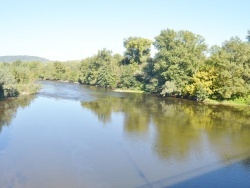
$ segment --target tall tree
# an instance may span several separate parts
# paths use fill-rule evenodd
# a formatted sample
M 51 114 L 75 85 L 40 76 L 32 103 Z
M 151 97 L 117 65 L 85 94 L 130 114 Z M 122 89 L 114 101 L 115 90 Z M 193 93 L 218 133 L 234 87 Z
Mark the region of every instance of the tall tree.
M 139 37 L 130 37 L 124 40 L 124 46 L 126 49 L 125 53 L 125 57 L 128 63 L 134 63 L 141 64 L 147 61 L 147 60 L 150 56 L 150 49 L 152 42 L 151 40 Z
M 188 31 L 176 31 L 169 29 L 161 31 L 160 35 L 155 38 L 154 46 L 159 51 L 156 55 L 154 68 L 156 72 L 159 85 L 164 89 L 162 94 L 175 93 L 181 94 L 186 85 L 191 81 L 194 73 L 198 71 L 200 66 L 204 63 L 205 58 L 205 54 L 207 47 L 204 41 L 204 38 L 199 35 L 194 34 Z
M 212 54 L 210 58 L 210 63 L 214 68 L 216 76 L 216 80 L 213 84 L 217 98 L 222 99 L 229 99 L 233 98 L 242 97 L 248 95 L 250 88 L 250 46 L 247 42 L 243 42 L 237 37 L 229 39 L 229 41 L 225 41 L 221 48 L 218 47 L 214 48 Z
M 79 79 L 81 83 L 93 85 L 99 85 L 103 87 L 109 87 L 113 88 L 116 87 L 118 82 L 119 82 L 120 72 L 119 66 L 122 59 L 122 55 L 116 54 L 112 57 L 112 51 L 111 51 L 104 49 L 99 51 L 98 52 L 98 53 L 92 57 L 84 59 L 81 63 L 79 67 L 80 67 L 80 75 Z

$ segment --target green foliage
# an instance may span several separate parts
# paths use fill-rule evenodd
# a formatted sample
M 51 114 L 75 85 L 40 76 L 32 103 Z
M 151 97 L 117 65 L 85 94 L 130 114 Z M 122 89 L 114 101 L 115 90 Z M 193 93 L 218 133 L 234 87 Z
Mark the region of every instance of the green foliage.
M 235 98 L 233 101 L 238 104 L 245 104 L 250 105 L 250 95 L 243 97 Z
M 37 74 L 38 74 L 40 79 L 49 80 L 57 80 L 64 81 L 77 82 L 79 81 L 80 67 L 80 63 L 78 62 L 73 61 L 71 62 L 61 62 L 57 61 L 55 62 L 51 62 L 42 64 L 39 69 Z
M 15 87 L 15 79 L 14 77 L 6 67 L 1 67 L 0 72 L 0 100 L 5 98 L 8 97 L 13 97 L 18 95 L 18 93 Z
M 126 49 L 125 53 L 125 58 L 128 63 L 134 63 L 141 64 L 147 62 L 147 60 L 150 56 L 150 49 L 152 42 L 151 40 L 139 37 L 130 37 L 124 40 L 124 46 Z
M 32 82 L 38 78 L 39 71 L 40 67 L 41 64 L 37 62 L 31 62 L 27 63 L 27 62 L 24 63 L 20 61 L 16 61 L 11 64 L 10 65 L 9 67 L 11 71 L 11 73 L 14 77 L 17 84 L 27 84 L 31 82 Z
M 53 63 L 49 62 L 51 63 L 47 63 L 43 64 L 43 65 L 40 70 L 39 74 L 39 78 L 41 79 L 48 80 L 55 80 L 54 76 L 57 75 L 53 72 L 55 72 Z
M 14 84 L 15 83 L 15 79 L 14 77 L 6 67 L 1 67 L 0 72 L 0 85 Z
M 121 62 L 123 58 L 122 56 L 118 54 L 112 55 L 112 52 L 108 50 L 104 49 L 100 51 L 98 51 L 97 55 L 95 55 L 89 58 L 87 58 L 82 61 L 81 62 L 79 67 L 80 71 L 79 78 L 80 83 L 92 85 L 96 85 L 100 86 L 105 87 L 115 88 L 119 82 L 121 77 L 122 72 L 121 69 Z
M 106 49 L 102 49 L 95 55 L 84 59 L 80 62 L 53 62 L 41 63 L 33 61 L 31 62 L 23 62 L 19 60 L 12 63 L 0 63 L 0 99 L 15 96 L 19 94 L 29 94 L 34 93 L 40 88 L 33 82 L 38 79 L 67 81 L 104 87 L 142 90 L 147 92 L 160 94 L 164 96 L 180 95 L 184 97 L 194 98 L 200 100 L 208 99 L 241 101 L 244 103 L 249 103 L 250 87 L 250 30 L 247 36 L 248 42 L 243 42 L 236 37 L 224 42 L 221 46 L 213 46 L 208 54 L 204 38 L 189 31 L 176 31 L 169 29 L 161 31 L 159 35 L 155 37 L 154 45 L 157 50 L 155 57 L 151 59 L 150 54 L 151 40 L 139 37 L 129 37 L 125 39 L 123 44 L 125 48 L 124 56 L 117 54 L 113 55 L 111 51 Z
M 81 83 L 93 85 L 98 85 L 106 87 L 113 87 L 115 84 L 114 80 L 115 78 L 115 73 L 112 72 L 113 59 L 111 51 L 104 49 L 100 51 L 99 50 L 97 55 L 95 55 L 92 57 L 84 59 L 80 64 L 80 75 L 79 79 Z
M 138 66 L 137 64 L 128 64 L 130 65 L 125 65 L 121 67 L 121 71 L 122 71 L 119 84 L 118 85 L 119 88 L 126 88 L 141 89 L 141 87 L 140 82 L 136 80 L 136 78 L 133 73 L 135 73 L 136 70 Z
M 103 66 L 99 68 L 97 78 L 97 84 L 103 87 L 109 87 L 113 88 L 116 87 L 117 76 L 116 75 L 114 72 L 112 72 L 110 64 L 107 64 L 103 65 Z
M 147 92 L 154 93 L 158 93 L 159 88 L 158 85 L 159 85 L 158 83 L 158 79 L 154 78 L 151 78 L 148 82 L 143 85 L 143 90 Z
M 205 54 L 207 47 L 202 37 L 198 35 L 192 33 L 188 31 L 179 31 L 177 32 L 173 30 L 168 29 L 161 31 L 160 35 L 156 37 L 154 43 L 155 47 L 158 51 L 155 58 L 155 65 L 154 67 L 160 87 L 164 88 L 161 94 L 167 94 L 168 91 L 177 93 L 181 94 L 186 85 L 190 83 L 192 79 L 193 74 L 198 71 L 203 64 L 205 59 Z M 175 83 L 173 84 L 176 86 L 169 90 L 165 88 L 168 86 L 164 86 L 167 80 L 167 85 Z M 171 90 L 175 89 L 174 91 Z
M 170 95 L 174 94 L 177 90 L 176 83 L 173 81 L 166 81 L 164 85 L 162 90 L 161 95 L 165 96 L 166 95 Z
M 192 80 L 190 84 L 186 85 L 185 89 L 186 93 L 192 96 L 199 98 L 197 99 L 202 101 L 207 98 L 214 93 L 213 88 L 213 84 L 216 77 L 214 70 L 214 69 L 207 68 L 207 71 L 206 69 L 197 72 L 193 75 Z
M 1 64 L 0 69 L 0 99 L 2 99 L 10 97 L 15 97 L 19 95 L 20 94 L 32 94 L 37 92 L 39 88 L 37 84 L 34 84 L 34 80 L 38 78 L 38 73 L 40 68 L 40 64 L 36 62 L 24 63 L 20 61 L 15 61 L 15 62 L 8 64 L 5 63 Z
M 60 62 L 54 62 L 53 64 L 55 72 L 54 73 L 54 78 L 57 80 L 65 80 L 66 76 L 65 75 L 66 69 L 65 71 L 65 66 Z
M 23 95 L 27 95 L 36 94 L 37 92 L 38 90 L 39 92 L 40 86 L 40 85 L 33 83 L 35 82 L 29 82 L 31 83 L 23 84 L 17 84 L 16 87 L 19 94 Z
M 250 46 L 248 43 L 242 42 L 239 38 L 235 37 L 237 38 L 232 38 L 224 43 L 221 48 L 214 50 L 209 60 L 212 68 L 214 67 L 216 78 L 215 82 L 212 84 L 215 89 L 215 95 L 217 99 L 229 99 L 234 98 L 243 97 L 249 94 L 250 86 Z
M 79 67 L 79 63 L 71 62 L 67 63 L 66 62 L 66 67 L 65 69 L 67 77 L 67 81 L 74 82 L 78 82 L 79 80 L 79 73 L 80 75 Z

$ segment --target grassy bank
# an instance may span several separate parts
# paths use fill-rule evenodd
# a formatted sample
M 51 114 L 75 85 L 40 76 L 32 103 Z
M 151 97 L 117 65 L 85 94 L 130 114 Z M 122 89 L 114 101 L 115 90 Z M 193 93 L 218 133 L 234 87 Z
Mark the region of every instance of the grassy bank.
M 17 87 L 18 95 L 30 95 L 35 94 L 40 90 L 41 86 L 38 84 L 31 83 L 27 84 L 21 84 L 17 85 Z
M 233 106 L 249 106 L 250 104 L 248 102 L 240 100 L 225 100 L 221 101 L 209 99 L 205 99 L 203 102 L 204 104 L 213 105 L 218 105 Z
M 27 84 L 20 84 L 8 85 L 0 88 L 1 89 L 0 94 L 0 100 L 4 100 L 10 98 L 17 97 L 25 95 L 31 95 L 35 94 L 40 90 L 41 86 L 38 84 L 31 83 Z
M 118 92 L 131 93 L 144 93 L 144 91 L 139 90 L 125 89 L 116 89 L 112 91 Z

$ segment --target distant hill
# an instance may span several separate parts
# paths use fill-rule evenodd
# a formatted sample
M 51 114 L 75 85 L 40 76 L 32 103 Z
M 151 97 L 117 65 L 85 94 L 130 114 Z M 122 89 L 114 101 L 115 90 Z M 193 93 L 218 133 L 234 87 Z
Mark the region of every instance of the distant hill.
M 0 62 L 13 62 L 19 60 L 23 62 L 35 61 L 42 62 L 47 62 L 51 60 L 44 58 L 35 56 L 19 55 L 17 56 L 0 56 Z

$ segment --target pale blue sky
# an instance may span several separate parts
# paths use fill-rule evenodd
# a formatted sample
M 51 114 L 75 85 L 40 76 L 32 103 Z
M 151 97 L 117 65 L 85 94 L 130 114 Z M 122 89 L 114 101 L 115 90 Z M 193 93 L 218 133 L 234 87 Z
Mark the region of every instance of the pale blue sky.
M 56 60 L 82 59 L 95 53 L 102 48 L 106 48 L 116 53 L 124 53 L 123 42 L 124 38 L 131 36 L 138 36 L 151 39 L 160 34 L 160 31 L 168 28 L 176 30 L 188 30 L 201 35 L 206 39 L 206 43 L 211 46 L 215 44 L 219 45 L 233 36 L 238 36 L 244 41 L 248 30 L 250 29 L 250 0 L 106 0 L 104 1 L 98 0 L 14 0 L 0 0 L 0 56 L 5 55 L 34 55 Z

